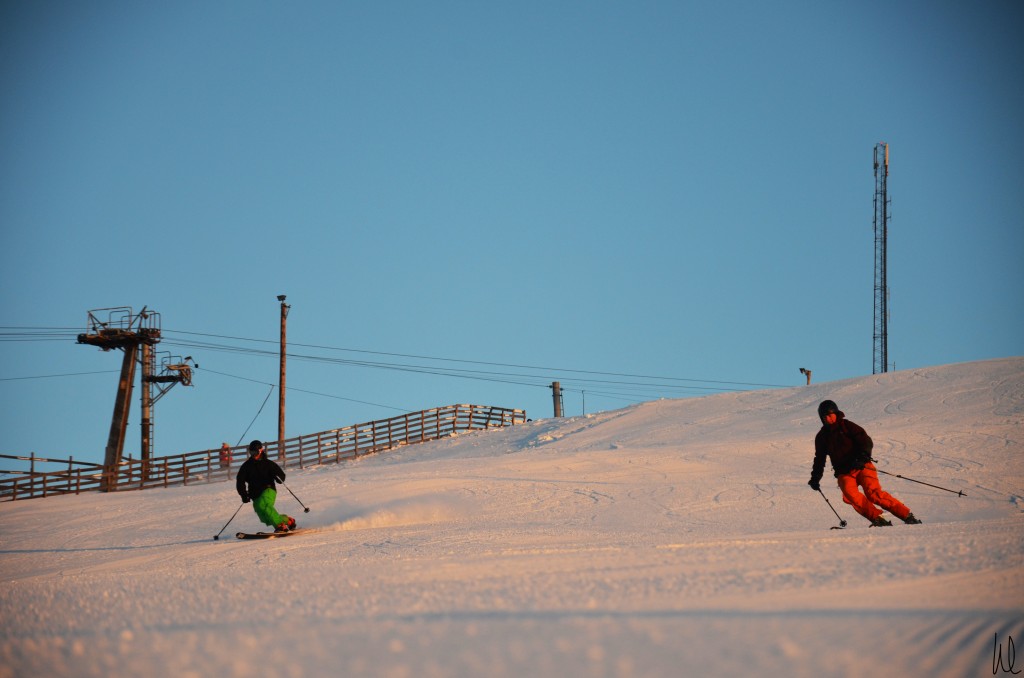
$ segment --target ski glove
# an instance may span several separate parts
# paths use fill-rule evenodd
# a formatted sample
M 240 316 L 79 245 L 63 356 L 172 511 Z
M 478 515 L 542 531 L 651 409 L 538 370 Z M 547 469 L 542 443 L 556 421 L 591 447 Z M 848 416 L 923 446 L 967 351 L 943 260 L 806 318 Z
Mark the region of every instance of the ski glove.
M 811 478 L 808 483 L 812 490 L 816 491 L 820 491 L 820 485 L 818 480 Z

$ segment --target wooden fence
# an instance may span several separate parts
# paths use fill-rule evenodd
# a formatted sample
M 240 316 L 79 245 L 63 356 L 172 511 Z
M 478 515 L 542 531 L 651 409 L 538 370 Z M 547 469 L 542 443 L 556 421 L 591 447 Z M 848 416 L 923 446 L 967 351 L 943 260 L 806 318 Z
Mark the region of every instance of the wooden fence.
M 129 458 L 116 468 L 108 469 L 98 464 L 74 461 L 0 455 L 0 459 L 30 461 L 29 471 L 0 471 L 0 502 L 98 490 L 121 491 L 229 480 L 248 455 L 247 446 L 231 448 L 230 457 L 222 462 L 219 448 L 151 459 L 147 463 Z M 334 463 L 411 444 L 440 439 L 462 432 L 515 425 L 526 421 L 526 411 L 499 407 L 460 404 L 412 413 L 284 440 L 280 447 L 277 441 L 265 441 L 268 456 L 286 469 Z M 49 471 L 37 470 L 37 465 L 57 469 Z

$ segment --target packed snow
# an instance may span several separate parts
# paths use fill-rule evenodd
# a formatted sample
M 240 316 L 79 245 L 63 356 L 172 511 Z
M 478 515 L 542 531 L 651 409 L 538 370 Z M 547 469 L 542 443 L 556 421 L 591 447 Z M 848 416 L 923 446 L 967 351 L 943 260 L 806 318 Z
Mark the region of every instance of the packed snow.
M 576 418 L 549 419 L 402 448 L 339 465 L 290 470 L 277 505 L 311 531 L 278 539 L 241 542 L 233 534 L 262 528 L 247 504 L 217 540 L 213 539 L 240 505 L 232 483 L 220 482 L 138 492 L 57 497 L 5 503 L 0 531 L 0 678 L 47 676 L 247 677 L 392 676 L 989 676 L 1024 670 L 1024 620 L 1024 357 L 890 373 L 802 387 L 657 401 Z M 841 520 L 808 485 L 819 400 L 832 399 L 873 437 L 879 467 L 883 488 L 907 504 L 924 524 L 874 528 L 845 505 L 828 469 L 822 487 Z

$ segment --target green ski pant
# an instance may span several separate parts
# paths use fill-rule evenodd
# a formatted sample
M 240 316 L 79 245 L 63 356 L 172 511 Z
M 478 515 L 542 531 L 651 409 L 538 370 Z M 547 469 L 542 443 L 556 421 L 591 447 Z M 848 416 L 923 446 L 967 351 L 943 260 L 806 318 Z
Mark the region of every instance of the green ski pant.
M 279 514 L 276 510 L 274 505 L 276 500 L 276 490 L 272 488 L 267 488 L 261 494 L 253 503 L 253 507 L 260 520 L 266 525 L 273 527 L 277 526 L 289 519 L 287 515 Z

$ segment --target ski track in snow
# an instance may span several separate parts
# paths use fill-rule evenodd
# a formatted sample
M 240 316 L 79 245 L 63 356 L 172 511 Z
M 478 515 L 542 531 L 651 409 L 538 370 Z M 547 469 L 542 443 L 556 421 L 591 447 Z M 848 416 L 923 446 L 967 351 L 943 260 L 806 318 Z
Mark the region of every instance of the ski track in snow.
M 6 503 L 0 535 L 0 677 L 49 676 L 561 676 L 793 675 L 806 676 L 910 675 L 929 676 L 991 675 L 994 640 L 1024 642 L 1024 359 L 1014 358 L 909 371 L 797 388 L 650 402 L 621 410 L 470 434 L 367 457 L 347 464 L 289 471 L 288 485 L 312 510 L 308 515 L 284 492 L 277 503 L 310 532 L 285 539 L 239 542 L 233 532 L 260 528 L 246 506 L 217 542 L 211 538 L 238 506 L 232 485 L 223 483 L 108 495 L 95 494 Z M 818 494 L 807 489 L 819 400 L 832 398 L 874 437 L 879 469 L 964 492 L 963 497 L 883 475 L 883 487 L 909 505 L 925 524 L 872 530 L 843 502 L 828 473 L 822 488 L 849 528 L 829 530 L 839 521 Z

